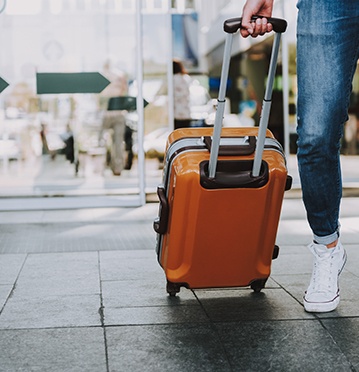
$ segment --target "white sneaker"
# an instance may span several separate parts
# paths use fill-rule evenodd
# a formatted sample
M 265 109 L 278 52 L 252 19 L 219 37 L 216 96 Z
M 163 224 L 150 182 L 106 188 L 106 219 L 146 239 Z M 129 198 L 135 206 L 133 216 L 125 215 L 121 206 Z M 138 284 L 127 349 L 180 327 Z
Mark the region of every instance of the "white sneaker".
M 338 305 L 340 300 L 339 293 L 339 288 L 338 281 L 339 275 L 343 269 L 347 258 L 345 250 L 339 241 L 336 247 L 328 249 L 325 245 L 318 244 L 313 242 L 308 248 L 313 253 L 314 257 L 313 271 L 310 283 L 304 297 L 304 307 L 307 312 L 329 312 L 335 310 Z

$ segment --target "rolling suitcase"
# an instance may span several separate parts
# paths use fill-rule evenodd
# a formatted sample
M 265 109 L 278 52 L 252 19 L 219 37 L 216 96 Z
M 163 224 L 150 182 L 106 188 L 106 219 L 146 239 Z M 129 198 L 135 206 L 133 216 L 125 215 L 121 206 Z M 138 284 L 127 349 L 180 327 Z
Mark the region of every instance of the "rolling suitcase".
M 176 130 L 170 134 L 167 143 L 163 176 L 163 183 L 158 187 L 159 207 L 159 214 L 154 223 L 154 228 L 157 233 L 156 249 L 158 260 L 165 273 L 167 280 L 167 292 L 172 296 L 179 292 L 181 286 L 193 289 L 202 288 L 251 286 L 254 291 L 260 291 L 265 285 L 270 273 L 272 259 L 277 257 L 279 248 L 275 244 L 284 191 L 291 188 L 291 177 L 287 175 L 285 156 L 282 147 L 267 128 L 270 108 L 272 91 L 281 34 L 286 28 L 286 21 L 272 18 L 275 34 L 267 84 L 259 127 L 245 128 L 222 128 L 226 87 L 233 34 L 240 30 L 241 18 L 225 20 L 224 27 L 226 34 L 225 48 L 216 116 L 214 128 L 189 128 Z

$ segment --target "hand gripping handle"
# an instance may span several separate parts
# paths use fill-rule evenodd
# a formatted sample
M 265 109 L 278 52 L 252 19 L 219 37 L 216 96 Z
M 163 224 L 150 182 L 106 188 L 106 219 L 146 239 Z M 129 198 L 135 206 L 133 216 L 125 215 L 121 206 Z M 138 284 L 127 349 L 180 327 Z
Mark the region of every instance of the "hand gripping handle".
M 260 16 L 253 16 L 251 20 L 254 22 L 259 18 L 266 18 L 268 21 L 268 23 L 271 23 L 273 27 L 273 30 L 278 33 L 282 33 L 286 32 L 287 24 L 286 20 L 277 18 L 266 17 Z M 239 18 L 232 18 L 225 21 L 224 24 L 223 28 L 226 33 L 235 33 L 241 28 L 242 22 L 242 17 L 237 17 Z

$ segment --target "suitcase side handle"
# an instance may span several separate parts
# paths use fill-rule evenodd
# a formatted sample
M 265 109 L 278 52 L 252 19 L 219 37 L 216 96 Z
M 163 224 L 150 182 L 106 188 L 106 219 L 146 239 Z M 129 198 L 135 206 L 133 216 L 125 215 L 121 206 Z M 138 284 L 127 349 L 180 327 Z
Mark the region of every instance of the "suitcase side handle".
M 249 136 L 249 139 L 248 144 L 242 145 L 235 145 L 219 146 L 218 156 L 231 156 L 250 155 L 254 153 L 256 146 L 256 137 L 254 136 Z M 212 137 L 208 136 L 204 136 L 203 139 L 205 145 L 207 149 L 211 152 L 212 144 Z
M 225 21 L 223 27 L 225 32 L 228 33 L 235 33 L 241 28 L 242 22 L 242 17 L 238 17 L 236 18 L 232 18 Z M 286 32 L 287 24 L 286 20 L 277 18 L 267 17 L 268 23 L 271 23 L 273 27 L 273 30 L 278 33 L 282 33 Z M 255 22 L 257 18 L 265 18 L 262 16 L 253 16 L 251 20 L 251 21 Z
M 164 186 L 160 185 L 157 189 L 157 194 L 159 198 L 160 204 L 159 211 L 159 215 L 155 220 L 153 224 L 153 227 L 156 233 L 160 234 L 164 234 L 167 232 L 169 213 L 169 206 L 168 201 L 166 196 L 166 192 Z

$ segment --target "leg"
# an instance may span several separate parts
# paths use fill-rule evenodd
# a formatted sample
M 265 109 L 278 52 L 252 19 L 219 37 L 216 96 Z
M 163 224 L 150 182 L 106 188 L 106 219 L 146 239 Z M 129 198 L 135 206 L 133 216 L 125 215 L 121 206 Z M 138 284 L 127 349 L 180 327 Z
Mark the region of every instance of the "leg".
M 345 262 L 345 252 L 339 242 L 337 249 L 325 250 L 339 239 L 339 209 L 342 191 L 339 151 L 343 128 L 347 115 L 352 81 L 359 55 L 359 10 L 356 1 L 342 0 L 331 2 L 324 0 L 298 0 L 298 54 L 297 58 L 298 74 L 298 162 L 302 186 L 303 196 L 309 223 L 312 229 L 315 242 L 310 248 L 315 257 L 315 267 L 310 285 L 305 299 L 312 299 L 310 295 L 316 291 L 323 291 L 323 282 L 334 288 L 334 292 L 320 298 L 320 305 L 316 304 L 312 307 L 304 302 L 309 311 L 331 311 L 338 305 L 339 299 L 337 277 Z M 329 262 L 334 253 L 337 260 L 336 274 L 331 278 L 321 273 L 322 258 L 326 255 Z M 328 304 L 329 296 L 332 301 Z M 313 286 L 314 281 L 318 287 Z
M 329 244 L 338 238 L 338 226 L 339 207 L 341 196 L 341 175 L 339 159 L 340 141 L 342 136 L 343 126 L 346 120 L 352 81 L 359 55 L 359 13 L 357 2 L 342 0 L 331 2 L 324 0 L 303 0 L 298 3 L 299 11 L 298 26 L 298 160 L 303 192 L 303 199 L 307 210 L 309 223 L 314 233 L 316 241 L 323 244 Z M 356 13 L 356 18 L 351 17 Z

